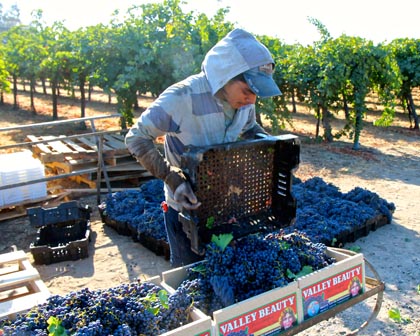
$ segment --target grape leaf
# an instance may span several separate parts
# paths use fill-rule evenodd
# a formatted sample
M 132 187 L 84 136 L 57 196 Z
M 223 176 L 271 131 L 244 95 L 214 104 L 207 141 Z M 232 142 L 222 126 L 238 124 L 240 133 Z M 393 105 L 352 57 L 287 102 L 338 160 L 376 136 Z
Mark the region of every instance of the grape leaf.
M 357 245 L 355 245 L 350 247 L 347 249 L 356 253 L 359 253 L 361 251 L 361 247 Z
M 192 270 L 193 271 L 199 273 L 205 274 L 206 270 L 207 270 L 206 266 L 202 263 L 198 264 L 198 265 L 193 267 Z
M 169 308 L 169 304 L 168 293 L 166 290 L 160 290 L 158 293 L 158 295 L 160 302 L 164 308 Z
M 411 319 L 407 317 L 403 317 L 401 314 L 400 310 L 397 308 L 393 308 L 388 311 L 388 315 L 390 319 L 397 323 L 411 323 Z
M 207 218 L 206 224 L 206 228 L 208 229 L 212 229 L 215 221 L 215 219 L 212 215 L 211 217 Z
M 67 331 L 65 329 L 61 324 L 61 320 L 51 315 L 47 321 L 48 325 L 47 329 L 49 333 L 48 335 L 51 336 L 61 336 L 68 335 Z
M 221 234 L 217 236 L 215 235 L 213 235 L 211 241 L 221 248 L 222 251 L 226 250 L 225 249 L 233 239 L 233 235 L 229 233 L 230 234 Z
M 305 265 L 299 273 L 295 274 L 288 269 L 287 270 L 287 277 L 290 279 L 296 279 L 307 275 L 313 272 L 313 270 L 312 266 L 306 265 Z
M 396 322 L 400 323 L 401 322 L 402 322 L 401 316 L 400 312 L 398 308 L 393 308 L 389 310 L 388 313 L 389 318 L 390 318 Z

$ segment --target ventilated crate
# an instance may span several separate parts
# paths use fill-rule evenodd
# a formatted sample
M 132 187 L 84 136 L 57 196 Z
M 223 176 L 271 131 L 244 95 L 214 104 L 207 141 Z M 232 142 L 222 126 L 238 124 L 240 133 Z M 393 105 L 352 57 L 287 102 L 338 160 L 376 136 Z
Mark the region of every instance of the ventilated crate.
M 76 220 L 73 224 L 67 225 L 50 225 L 42 227 L 38 231 L 38 235 L 35 241 L 30 244 L 30 250 L 34 258 L 34 262 L 37 264 L 49 264 L 63 261 L 83 259 L 88 257 L 88 250 L 90 239 L 90 223 L 86 220 Z
M 91 209 L 88 205 L 82 206 L 79 202 L 75 201 L 71 201 L 69 202 L 61 203 L 59 206 L 55 207 L 46 208 L 38 206 L 39 207 L 32 207 L 27 209 L 27 214 L 30 221 L 31 225 L 38 227 L 46 226 L 52 224 L 72 224 L 76 220 L 90 220 Z
M 197 197 L 202 204 L 197 210 L 188 211 L 184 209 L 180 215 L 180 220 L 187 235 L 190 239 L 192 248 L 198 254 L 204 254 L 204 245 L 209 242 L 213 234 L 232 233 L 235 238 L 259 231 L 268 231 L 278 228 L 288 226 L 292 223 L 296 215 L 296 202 L 291 192 L 292 184 L 292 172 L 299 165 L 300 144 L 297 137 L 292 135 L 284 135 L 212 146 L 191 148 L 182 156 L 181 163 L 182 168 L 186 173 Z
M 48 208 L 39 207 L 27 208 L 27 214 L 32 225 L 39 228 L 36 240 L 30 244 L 30 249 L 36 264 L 49 264 L 64 261 L 82 259 L 88 257 L 88 247 L 90 240 L 90 220 L 91 208 L 88 206 L 81 206 L 77 200 L 63 203 L 56 207 Z

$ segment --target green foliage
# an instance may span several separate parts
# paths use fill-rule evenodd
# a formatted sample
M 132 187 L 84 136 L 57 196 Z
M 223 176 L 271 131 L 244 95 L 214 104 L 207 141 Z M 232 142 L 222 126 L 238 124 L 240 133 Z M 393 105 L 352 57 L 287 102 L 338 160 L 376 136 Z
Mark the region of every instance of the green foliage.
M 159 307 L 160 305 L 165 308 L 169 308 L 169 296 L 167 291 L 162 289 L 157 293 L 148 293 L 145 297 L 141 299 L 147 310 L 154 315 L 158 315 L 160 311 Z M 158 303 L 160 304 L 155 304 Z
M 321 36 L 320 44 L 321 42 L 321 44 L 331 39 L 331 36 L 328 30 L 324 24 L 319 20 L 315 18 L 311 17 L 308 17 L 308 21 L 316 27 Z
M 352 251 L 356 253 L 360 253 L 361 251 L 361 247 L 356 245 L 352 245 L 354 246 L 351 246 L 347 249 L 351 251 Z
M 403 317 L 401 314 L 400 310 L 397 308 L 393 308 L 388 311 L 388 317 L 397 323 L 403 323 L 405 324 L 410 323 L 412 322 L 410 318 L 408 317 Z
M 264 35 L 262 36 L 257 36 L 258 40 L 265 45 L 270 51 L 276 64 L 275 67 L 274 78 L 282 93 L 282 95 L 271 98 L 259 99 L 257 100 L 256 109 L 258 114 L 266 116 L 271 121 L 271 132 L 276 135 L 280 130 L 285 128 L 287 123 L 291 123 L 291 115 L 287 108 L 288 100 L 292 94 L 289 87 L 287 84 L 287 72 L 285 71 L 288 67 L 284 65 L 284 60 L 287 59 L 286 54 L 288 48 L 277 39 Z
M 65 329 L 62 325 L 62 321 L 54 316 L 51 316 L 47 321 L 48 325 L 47 329 L 49 333 L 48 335 L 51 336 L 63 336 L 68 335 L 67 331 Z
M 58 87 L 63 87 L 72 92 L 74 87 L 97 86 L 106 92 L 116 94 L 123 129 L 133 123 L 134 107 L 138 105 L 139 94 L 150 94 L 155 97 L 170 85 L 190 75 L 199 72 L 203 58 L 210 48 L 236 26 L 225 19 L 230 8 L 220 8 L 212 18 L 200 13 L 183 11 L 184 0 L 166 0 L 159 3 L 150 3 L 130 7 L 122 21 L 113 18 L 109 24 L 83 28 L 73 32 L 68 31 L 60 21 L 48 27 L 42 20 L 42 11 L 33 12 L 33 22 L 28 26 L 12 25 L 2 35 L 3 43 L 0 47 L 1 58 L 4 63 L 0 63 L 0 91 L 9 92 L 11 77 L 16 85 L 17 78 L 25 79 L 31 82 L 48 79 L 56 96 Z M 317 130 L 315 137 L 319 138 L 319 128 L 324 127 L 323 140 L 332 141 L 345 135 L 354 140 L 353 148 L 358 149 L 367 109 L 366 98 L 369 93 L 378 98 L 383 110 L 373 125 L 385 127 L 392 124 L 397 104 L 401 104 L 413 117 L 417 128 L 418 120 L 412 98 L 412 90 L 420 85 L 420 39 L 397 39 L 388 45 L 376 45 L 362 38 L 343 35 L 333 39 L 326 26 L 316 18 L 307 18 L 320 32 L 320 40 L 310 46 L 286 45 L 277 38 L 264 35 L 256 37 L 268 47 L 276 63 L 274 78 L 283 94 L 271 99 L 259 99 L 257 103 L 257 114 L 265 116 L 271 123 L 272 133 L 277 133 L 291 123 L 299 102 L 314 111 Z M 342 129 L 332 131 L 331 124 L 334 114 L 345 110 L 346 122 Z M 53 106 L 53 119 L 58 117 L 57 106 Z M 80 105 L 83 117 L 84 103 Z
M 406 38 L 404 39 L 396 39 L 388 46 L 391 51 L 396 62 L 401 76 L 401 81 L 402 83 L 397 95 L 405 109 L 407 109 L 414 119 L 414 128 L 419 130 L 419 120 L 413 100 L 413 89 L 420 85 L 420 39 L 410 39 Z
M 217 236 L 215 235 L 212 236 L 211 242 L 215 243 L 222 251 L 228 246 L 233 239 L 233 235 L 230 233 L 228 234 L 221 234 Z
M 299 273 L 295 274 L 288 269 L 287 270 L 287 277 L 291 279 L 297 279 L 299 278 L 307 275 L 313 273 L 313 269 L 312 266 L 306 265 L 305 265 Z
M 213 216 L 209 216 L 211 217 L 207 218 L 206 224 L 206 228 L 208 229 L 212 229 L 214 225 L 215 221 L 215 218 Z

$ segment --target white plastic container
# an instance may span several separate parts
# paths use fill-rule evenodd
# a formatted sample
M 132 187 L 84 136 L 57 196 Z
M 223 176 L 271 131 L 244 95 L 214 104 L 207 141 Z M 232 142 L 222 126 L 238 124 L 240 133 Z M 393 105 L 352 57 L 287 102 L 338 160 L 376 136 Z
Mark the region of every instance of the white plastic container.
M 45 177 L 45 169 L 42 163 L 37 159 L 32 157 L 32 153 L 29 151 L 23 151 L 14 153 L 0 155 L 0 185 L 2 186 L 31 181 L 41 179 Z M 24 201 L 33 200 L 47 196 L 47 186 L 45 181 L 37 183 L 0 190 L 0 206 L 12 205 Z

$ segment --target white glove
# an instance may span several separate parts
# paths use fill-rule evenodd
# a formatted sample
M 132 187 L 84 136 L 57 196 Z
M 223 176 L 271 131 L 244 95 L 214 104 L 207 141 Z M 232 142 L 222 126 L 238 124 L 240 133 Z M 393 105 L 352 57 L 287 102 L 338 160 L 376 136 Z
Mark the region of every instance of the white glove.
M 181 204 L 183 208 L 187 209 L 188 210 L 194 210 L 198 208 L 201 204 L 201 202 L 198 202 L 197 198 L 188 182 L 183 182 L 183 183 L 179 185 L 176 189 L 174 193 L 174 197 L 175 201 Z

